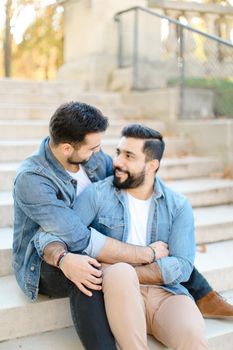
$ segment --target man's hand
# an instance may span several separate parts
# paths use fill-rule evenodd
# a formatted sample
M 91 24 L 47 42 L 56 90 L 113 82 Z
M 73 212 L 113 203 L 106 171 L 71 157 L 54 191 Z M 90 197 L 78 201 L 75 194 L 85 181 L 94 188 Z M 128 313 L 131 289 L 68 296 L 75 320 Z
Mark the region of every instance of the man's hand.
M 88 296 L 92 296 L 92 292 L 87 289 L 88 288 L 94 290 L 101 290 L 102 276 L 102 271 L 100 270 L 101 264 L 96 260 L 88 256 L 69 253 L 61 260 L 60 267 L 65 276 L 73 282 L 84 294 Z
M 72 281 L 82 292 L 88 296 L 92 296 L 92 293 L 87 288 L 95 290 L 101 290 L 102 276 L 102 271 L 100 270 L 101 264 L 97 260 L 92 258 L 88 256 L 69 253 L 63 257 L 59 265 L 59 266 L 66 277 Z M 60 242 L 55 241 L 47 245 L 44 249 L 44 254 L 43 258 L 49 265 L 56 266 L 57 259 L 62 252 L 67 251 L 67 248 L 65 244 Z
M 156 241 L 149 245 L 156 250 L 156 259 L 161 259 L 159 258 L 167 257 L 169 255 L 168 244 L 161 241 Z

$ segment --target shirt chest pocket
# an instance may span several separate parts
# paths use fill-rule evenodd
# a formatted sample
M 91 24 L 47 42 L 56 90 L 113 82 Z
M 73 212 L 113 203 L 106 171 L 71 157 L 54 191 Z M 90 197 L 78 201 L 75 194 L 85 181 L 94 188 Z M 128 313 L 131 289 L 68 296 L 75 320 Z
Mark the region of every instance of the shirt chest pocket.
M 101 216 L 100 218 L 99 216 L 99 220 L 98 224 L 100 232 L 110 237 L 120 240 L 122 239 L 124 231 L 124 224 L 123 219 L 114 217 L 105 217 Z

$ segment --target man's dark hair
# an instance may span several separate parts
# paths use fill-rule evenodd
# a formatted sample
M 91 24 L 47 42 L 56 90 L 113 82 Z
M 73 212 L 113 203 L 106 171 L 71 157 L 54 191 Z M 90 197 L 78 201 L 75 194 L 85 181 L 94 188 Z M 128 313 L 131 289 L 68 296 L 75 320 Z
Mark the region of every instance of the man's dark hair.
M 107 117 L 103 116 L 102 112 L 96 108 L 87 104 L 78 102 L 70 102 L 62 105 L 57 109 L 51 118 L 49 126 L 49 130 L 51 139 L 54 144 L 57 145 L 61 143 L 66 143 L 75 144 L 80 143 L 84 140 L 86 135 L 90 133 L 101 132 L 105 131 L 108 126 L 108 121 Z
M 140 124 L 131 124 L 125 127 L 124 127 L 121 133 L 122 138 L 123 137 L 141 139 L 145 140 L 143 147 L 143 150 L 142 150 L 146 157 L 146 161 L 156 159 L 160 161 L 163 155 L 164 150 L 165 148 L 165 144 L 163 138 L 163 137 L 159 132 L 148 127 Z

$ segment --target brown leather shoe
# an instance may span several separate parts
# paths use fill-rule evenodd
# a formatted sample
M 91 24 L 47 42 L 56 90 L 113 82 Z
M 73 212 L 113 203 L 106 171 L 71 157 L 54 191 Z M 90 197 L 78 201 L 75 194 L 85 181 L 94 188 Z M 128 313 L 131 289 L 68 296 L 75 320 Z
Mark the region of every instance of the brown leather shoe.
M 232 305 L 225 300 L 216 292 L 215 291 L 211 291 L 205 296 L 198 300 L 196 303 L 204 318 L 213 318 L 224 319 L 233 320 L 233 305 Z

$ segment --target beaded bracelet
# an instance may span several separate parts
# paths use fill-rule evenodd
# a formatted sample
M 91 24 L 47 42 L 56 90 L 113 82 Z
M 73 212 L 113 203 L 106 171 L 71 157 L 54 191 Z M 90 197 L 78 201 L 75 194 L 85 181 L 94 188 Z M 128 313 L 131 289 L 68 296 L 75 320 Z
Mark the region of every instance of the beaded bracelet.
M 152 261 L 149 263 L 152 263 L 156 261 L 156 251 L 153 247 L 149 245 L 148 247 L 152 250 L 153 255 L 152 256 Z
M 60 266 L 61 262 L 63 259 L 68 253 L 68 251 L 64 251 L 60 253 L 56 261 L 55 266 L 60 269 Z

